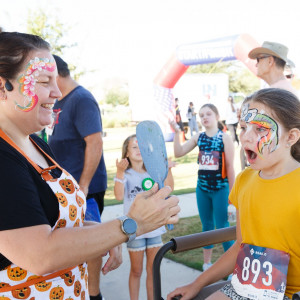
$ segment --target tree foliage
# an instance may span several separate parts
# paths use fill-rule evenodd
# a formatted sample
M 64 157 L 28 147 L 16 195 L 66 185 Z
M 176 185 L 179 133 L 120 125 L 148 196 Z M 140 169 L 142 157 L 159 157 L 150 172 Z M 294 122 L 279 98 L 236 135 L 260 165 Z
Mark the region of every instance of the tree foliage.
M 27 32 L 33 34 L 37 35 L 41 37 L 47 41 L 51 45 L 53 54 L 62 55 L 65 48 L 70 46 L 62 43 L 63 34 L 66 30 L 65 26 L 55 17 L 54 18 L 47 14 L 43 10 L 39 9 L 40 10 L 30 11 L 27 22 Z
M 34 34 L 40 36 L 50 44 L 52 49 L 52 53 L 61 56 L 63 56 L 65 49 L 76 46 L 76 43 L 70 44 L 64 42 L 64 37 L 69 29 L 63 23 L 59 21 L 57 17 L 53 17 L 51 14 L 47 14 L 41 9 L 37 9 L 39 10 L 29 11 L 27 22 L 27 33 Z M 75 80 L 77 80 L 87 71 L 83 70 L 79 70 L 72 62 L 68 62 L 68 66 Z
M 118 88 L 114 88 L 112 89 L 111 89 L 107 92 L 105 97 L 105 101 L 107 104 L 111 104 L 114 107 L 121 105 L 128 106 L 129 104 L 129 96 L 127 91 L 123 91 Z
M 259 89 L 260 87 L 260 83 L 258 78 L 239 62 L 235 61 L 231 61 L 229 62 L 220 62 L 209 64 L 198 65 L 192 66 L 186 71 L 189 73 L 224 73 L 228 74 L 229 78 L 229 89 L 230 93 L 235 93 L 239 92 L 247 95 Z

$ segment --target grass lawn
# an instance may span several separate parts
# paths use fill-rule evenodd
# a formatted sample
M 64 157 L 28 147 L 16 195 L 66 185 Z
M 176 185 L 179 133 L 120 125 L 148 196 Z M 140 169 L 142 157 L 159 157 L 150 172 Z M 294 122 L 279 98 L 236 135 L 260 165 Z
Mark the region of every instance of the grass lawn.
M 108 187 L 105 196 L 105 205 L 113 205 L 123 203 L 115 200 L 113 191 L 114 183 L 113 179 L 116 173 L 116 159 L 121 159 L 121 150 L 124 140 L 130 135 L 135 134 L 135 126 L 130 127 L 116 128 L 109 128 L 105 129 L 106 135 L 103 140 L 104 142 L 104 154 L 108 178 Z M 198 147 L 195 148 L 189 153 L 183 157 L 174 159 L 173 142 L 167 142 L 166 146 L 168 157 L 172 158 L 178 164 L 172 171 L 174 178 L 175 186 L 173 194 L 177 195 L 182 194 L 195 192 L 197 177 L 198 163 L 197 165 Z M 234 165 L 236 174 L 241 170 L 239 158 L 239 150 L 237 147 L 236 149 Z
M 168 242 L 171 238 L 191 234 L 197 233 L 202 231 L 202 226 L 198 215 L 193 217 L 184 218 L 180 219 L 179 223 L 174 226 L 174 230 L 166 232 L 162 237 L 164 243 Z M 174 254 L 170 251 L 166 253 L 165 257 L 177 262 L 184 264 L 192 268 L 202 271 L 203 259 L 203 248 L 198 248 L 200 249 L 195 249 L 187 251 Z M 213 248 L 212 262 L 214 262 L 224 253 L 223 249 L 222 244 L 218 244 Z
M 135 133 L 135 127 L 127 127 L 125 128 L 109 128 L 105 130 L 106 134 L 104 138 L 104 156 L 107 170 L 108 182 L 108 187 L 105 196 L 105 206 L 110 205 L 119 204 L 123 202 L 115 200 L 113 191 L 114 183 L 113 179 L 116 173 L 116 159 L 120 159 L 122 150 L 121 150 L 123 142 L 128 136 Z M 168 142 L 166 146 L 168 157 L 170 157 L 177 162 L 177 166 L 172 169 L 175 183 L 175 189 L 173 194 L 182 194 L 195 192 L 195 188 L 197 179 L 197 155 L 198 151 L 197 148 L 184 157 L 175 159 L 173 151 L 173 142 Z
M 104 138 L 104 154 L 108 177 L 108 187 L 105 196 L 105 206 L 110 205 L 119 204 L 123 202 L 115 200 L 113 191 L 114 183 L 113 179 L 116 173 L 116 168 L 115 164 L 116 160 L 121 158 L 121 148 L 124 140 L 130 135 L 135 133 L 135 125 L 134 127 L 118 128 L 109 128 L 105 130 L 106 134 Z M 177 195 L 182 194 L 195 192 L 195 190 L 197 179 L 197 172 L 198 168 L 197 161 L 198 149 L 197 147 L 188 154 L 180 158 L 174 158 L 173 147 L 173 143 L 169 141 L 166 145 L 168 157 L 170 157 L 177 163 L 176 167 L 172 169 L 175 184 L 175 188 L 173 194 Z M 176 226 L 174 230 L 170 231 L 163 235 L 163 242 L 168 242 L 173 236 L 181 236 L 194 233 L 201 232 L 202 228 L 200 220 L 198 216 L 193 217 L 182 218 Z M 203 258 L 203 249 L 196 249 L 176 254 L 169 252 L 167 253 L 166 257 L 178 262 L 199 270 L 202 270 Z M 212 261 L 214 262 L 223 253 L 223 249 L 222 245 L 216 245 L 213 251 Z M 236 148 L 234 167 L 235 167 L 236 174 L 240 171 L 239 150 L 240 149 Z

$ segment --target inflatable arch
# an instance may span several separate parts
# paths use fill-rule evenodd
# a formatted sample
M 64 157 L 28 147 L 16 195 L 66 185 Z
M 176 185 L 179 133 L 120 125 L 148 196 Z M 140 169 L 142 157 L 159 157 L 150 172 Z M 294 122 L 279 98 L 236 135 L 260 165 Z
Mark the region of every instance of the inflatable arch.
M 175 119 L 175 105 L 172 90 L 180 78 L 191 65 L 214 63 L 221 61 L 225 61 L 238 60 L 243 62 L 254 74 L 256 61 L 248 59 L 248 53 L 254 48 L 260 46 L 258 42 L 248 34 L 243 34 L 190 44 L 186 44 L 178 46 L 175 52 L 163 67 L 154 80 L 154 97 L 157 120 L 161 127 L 166 141 L 170 141 L 173 140 L 173 133 L 167 121 Z

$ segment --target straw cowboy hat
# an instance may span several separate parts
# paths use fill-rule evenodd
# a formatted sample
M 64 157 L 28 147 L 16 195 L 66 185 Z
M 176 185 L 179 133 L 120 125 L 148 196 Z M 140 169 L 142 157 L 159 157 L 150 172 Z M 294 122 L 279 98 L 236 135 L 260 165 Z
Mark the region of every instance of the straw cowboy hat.
M 249 52 L 248 56 L 249 58 L 254 59 L 258 57 L 258 55 L 263 54 L 268 54 L 268 55 L 277 57 L 283 60 L 287 63 L 289 63 L 287 62 L 294 64 L 287 58 L 288 50 L 289 50 L 285 45 L 278 43 L 265 41 L 262 45 L 262 47 L 255 48 Z

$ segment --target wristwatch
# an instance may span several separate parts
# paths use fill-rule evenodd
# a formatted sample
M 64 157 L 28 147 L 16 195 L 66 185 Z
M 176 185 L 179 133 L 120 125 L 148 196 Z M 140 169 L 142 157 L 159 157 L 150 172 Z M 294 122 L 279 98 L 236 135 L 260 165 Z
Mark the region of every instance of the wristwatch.
M 121 221 L 121 228 L 123 232 L 127 235 L 129 239 L 128 239 L 127 243 L 134 240 L 136 237 L 137 225 L 136 221 L 131 218 L 130 218 L 125 215 L 117 218 Z

